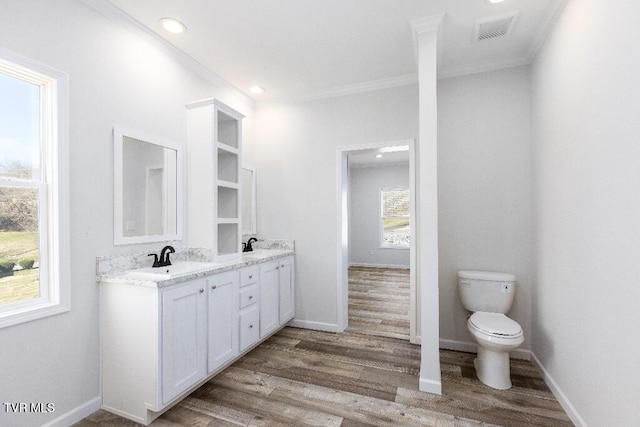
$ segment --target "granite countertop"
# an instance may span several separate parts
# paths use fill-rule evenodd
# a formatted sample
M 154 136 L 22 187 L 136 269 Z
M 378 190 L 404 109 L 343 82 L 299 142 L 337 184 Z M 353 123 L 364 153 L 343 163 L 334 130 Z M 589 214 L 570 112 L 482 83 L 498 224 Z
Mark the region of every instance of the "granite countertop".
M 207 267 L 195 272 L 182 274 L 176 277 L 164 279 L 142 278 L 131 273 L 136 270 L 131 270 L 120 272 L 100 275 L 97 281 L 103 284 L 114 284 L 140 286 L 159 288 L 168 286 L 187 281 L 204 277 L 274 260 L 294 255 L 294 249 L 257 249 L 252 252 L 243 253 L 240 259 L 222 262 L 206 263 Z

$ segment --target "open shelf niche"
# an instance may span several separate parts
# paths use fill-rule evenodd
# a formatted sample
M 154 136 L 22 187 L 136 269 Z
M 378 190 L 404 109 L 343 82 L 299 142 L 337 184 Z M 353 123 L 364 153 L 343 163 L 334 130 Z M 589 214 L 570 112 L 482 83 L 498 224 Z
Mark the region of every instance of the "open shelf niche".
M 188 104 L 188 148 L 187 152 L 188 164 L 188 233 L 190 246 L 203 248 L 211 250 L 213 261 L 223 261 L 241 258 L 241 211 L 240 178 L 242 142 L 242 120 L 244 116 L 218 100 L 209 99 Z

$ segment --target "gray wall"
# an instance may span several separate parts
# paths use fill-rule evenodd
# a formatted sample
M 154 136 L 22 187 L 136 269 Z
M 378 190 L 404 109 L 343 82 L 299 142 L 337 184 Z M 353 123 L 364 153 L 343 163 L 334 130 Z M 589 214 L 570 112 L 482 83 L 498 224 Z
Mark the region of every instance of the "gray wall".
M 520 323 L 524 330 L 525 342 L 521 348 L 530 348 L 530 300 L 531 293 L 530 270 L 531 219 L 530 160 L 530 89 L 528 69 L 523 67 L 448 79 L 438 82 L 438 173 L 440 308 L 440 337 L 447 346 L 474 342 L 466 326 L 468 314 L 461 304 L 457 290 L 457 270 L 484 270 L 514 273 L 517 277 L 518 284 L 515 302 L 509 316 Z
M 336 326 L 337 318 L 338 201 L 337 194 L 337 147 L 417 138 L 417 87 L 412 85 L 403 87 L 306 103 L 265 107 L 256 111 L 256 126 L 261 131 L 257 134 L 255 163 L 258 171 L 258 233 L 260 237 L 296 239 L 296 319 L 309 326 L 326 327 Z
M 637 426 L 640 421 L 640 370 L 637 365 L 640 352 L 640 202 L 639 194 L 640 184 L 640 57 L 638 53 L 640 2 L 619 0 L 607 1 L 584 0 L 569 2 L 532 68 L 533 95 L 532 104 L 534 209 L 533 214 L 533 333 L 530 338 L 536 354 L 586 425 L 594 426 Z
M 409 268 L 409 248 L 380 248 L 381 231 L 380 208 L 380 189 L 393 187 L 409 188 L 409 163 L 403 165 L 364 167 L 350 167 L 349 175 L 349 264 L 352 265 Z
M 31 413 L 10 414 L 0 407 L 0 425 L 23 426 L 41 425 L 74 411 L 95 407 L 99 402 L 100 389 L 98 288 L 95 278 L 96 256 L 158 250 L 164 244 L 113 247 L 113 153 L 112 130 L 115 125 L 163 136 L 169 140 L 186 141 L 185 103 L 216 95 L 247 114 L 251 111 L 237 102 L 233 92 L 215 87 L 182 66 L 163 49 L 122 25 L 106 18 L 78 0 L 7 0 L 2 2 L 0 17 L 0 43 L 2 47 L 55 68 L 69 75 L 70 180 L 71 312 L 0 329 L 0 394 L 3 402 L 49 402 L 55 404 L 55 412 L 45 414 Z M 251 136 L 249 116 L 245 136 L 248 142 Z

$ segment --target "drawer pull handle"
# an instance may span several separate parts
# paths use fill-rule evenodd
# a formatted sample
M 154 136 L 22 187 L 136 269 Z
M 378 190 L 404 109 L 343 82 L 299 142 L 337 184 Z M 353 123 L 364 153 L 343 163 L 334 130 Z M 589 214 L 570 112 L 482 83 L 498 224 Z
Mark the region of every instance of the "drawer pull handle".
M 200 288 L 199 292 L 202 293 L 204 292 L 204 288 Z

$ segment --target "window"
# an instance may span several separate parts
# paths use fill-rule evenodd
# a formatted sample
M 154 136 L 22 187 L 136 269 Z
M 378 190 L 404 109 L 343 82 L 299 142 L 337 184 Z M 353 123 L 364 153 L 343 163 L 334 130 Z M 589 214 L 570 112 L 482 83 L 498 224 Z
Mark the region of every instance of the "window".
M 67 169 L 66 107 L 67 79 L 64 74 L 0 48 L 0 328 L 69 310 L 69 283 Z
M 410 205 L 409 190 L 405 188 L 395 188 L 393 189 L 383 189 L 380 191 L 381 209 L 381 247 L 394 248 L 408 248 L 410 244 Z

